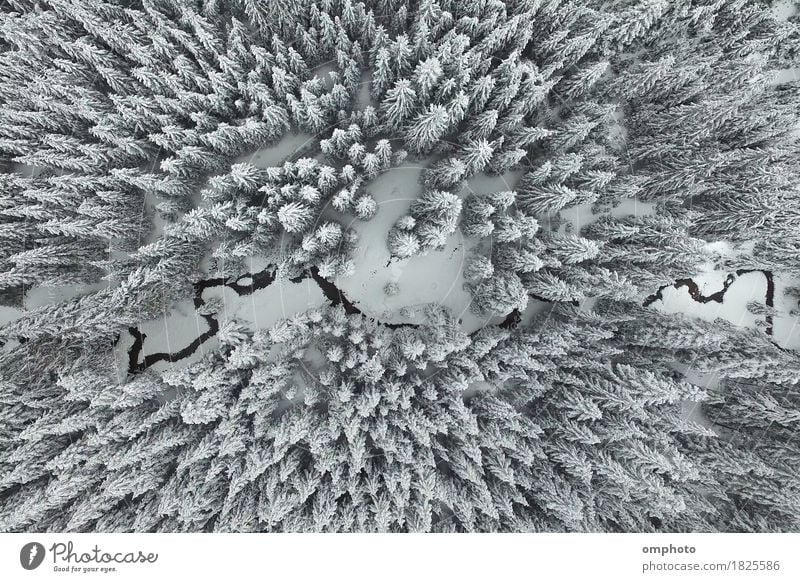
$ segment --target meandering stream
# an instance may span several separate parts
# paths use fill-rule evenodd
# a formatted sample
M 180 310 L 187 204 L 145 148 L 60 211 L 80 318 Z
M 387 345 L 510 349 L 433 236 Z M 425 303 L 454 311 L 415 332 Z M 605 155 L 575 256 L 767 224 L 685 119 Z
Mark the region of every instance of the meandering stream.
M 721 289 L 709 295 L 704 295 L 695 281 L 690 278 L 677 279 L 674 283 L 660 287 L 656 292 L 645 299 L 643 305 L 648 306 L 664 298 L 663 292 L 669 288 L 677 288 L 686 287 L 691 297 L 695 302 L 704 304 L 714 302 L 721 304 L 730 286 L 741 276 L 748 273 L 762 273 L 766 280 L 765 305 L 771 310 L 774 306 L 775 283 L 773 273 L 767 270 L 749 269 L 741 269 L 733 273 L 728 274 Z M 765 316 L 766 324 L 766 334 L 773 336 L 773 315 L 769 313 Z
M 159 352 L 145 355 L 142 359 L 142 352 L 147 335 L 135 326 L 128 329 L 134 341 L 128 351 L 128 372 L 136 374 L 159 362 L 175 362 L 190 356 L 205 342 L 217 334 L 219 330 L 219 322 L 216 314 L 202 314 L 202 307 L 207 303 L 203 295 L 207 289 L 222 286 L 230 288 L 240 296 L 247 296 L 258 290 L 266 288 L 276 280 L 275 266 L 271 265 L 256 273 L 246 273 L 235 278 L 229 277 L 219 277 L 198 281 L 194 286 L 193 304 L 197 315 L 207 323 L 208 329 L 199 335 L 185 347 L 175 352 Z M 341 305 L 348 314 L 364 314 L 335 284 L 321 276 L 316 266 L 305 270 L 297 277 L 290 279 L 291 283 L 299 283 L 306 279 L 314 280 L 331 305 Z M 393 323 L 379 322 L 389 328 L 415 327 L 419 324 L 412 323 Z M 250 283 L 241 283 L 248 280 Z
M 233 290 L 238 296 L 247 296 L 276 282 L 275 265 L 270 265 L 255 273 L 246 273 L 238 277 L 219 277 L 202 280 L 194 284 L 194 295 L 192 300 L 196 314 L 206 322 L 208 329 L 199 334 L 185 347 L 173 352 L 159 352 L 142 355 L 147 334 L 136 327 L 130 327 L 128 331 L 134 340 L 128 351 L 128 372 L 136 374 L 159 362 L 173 363 L 191 356 L 199 347 L 218 333 L 220 324 L 216 315 L 203 313 L 202 307 L 207 303 L 203 293 L 208 289 L 223 286 Z M 775 284 L 772 272 L 763 270 L 743 269 L 726 275 L 722 288 L 706 296 L 692 278 L 677 279 L 673 284 L 663 286 L 645 299 L 644 305 L 648 306 L 664 299 L 664 291 L 669 288 L 687 288 L 692 301 L 703 304 L 713 302 L 722 304 L 727 291 L 738 278 L 747 273 L 761 272 L 766 280 L 765 305 L 771 309 L 774 305 Z M 314 282 L 322 292 L 330 305 L 341 305 L 347 314 L 365 315 L 362 311 L 336 284 L 321 276 L 317 267 L 310 267 L 289 281 L 299 283 L 308 279 Z M 496 325 L 510 329 L 517 327 L 522 321 L 522 314 L 516 308 Z M 389 328 L 414 327 L 421 325 L 416 323 L 391 323 L 372 318 Z M 773 335 L 773 317 L 770 312 L 766 317 L 766 333 Z

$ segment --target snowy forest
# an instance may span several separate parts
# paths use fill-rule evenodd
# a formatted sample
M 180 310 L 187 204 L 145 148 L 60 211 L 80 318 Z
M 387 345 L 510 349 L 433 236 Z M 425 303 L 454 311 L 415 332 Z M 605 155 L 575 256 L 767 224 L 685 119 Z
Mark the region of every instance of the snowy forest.
M 0 532 L 798 532 L 800 526 L 800 2 L 757 0 L 4 0 L 0 10 Z

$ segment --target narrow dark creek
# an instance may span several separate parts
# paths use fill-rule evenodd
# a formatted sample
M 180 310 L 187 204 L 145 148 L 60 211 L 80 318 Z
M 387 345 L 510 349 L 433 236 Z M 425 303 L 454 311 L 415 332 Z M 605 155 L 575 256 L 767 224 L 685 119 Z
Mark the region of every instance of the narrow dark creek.
M 128 331 L 135 340 L 128 351 L 129 373 L 139 373 L 159 362 L 175 362 L 189 356 L 205 342 L 218 333 L 220 324 L 214 314 L 205 315 L 198 313 L 208 326 L 208 330 L 202 333 L 188 345 L 179 351 L 148 354 L 141 358 L 146 334 L 135 327 L 129 327 Z M 258 290 L 266 288 L 275 281 L 275 266 L 269 266 L 263 270 L 254 274 L 246 273 L 234 279 L 230 277 L 220 277 L 202 280 L 194 284 L 193 303 L 196 311 L 206 304 L 202 293 L 209 288 L 223 286 L 230 288 L 240 296 L 247 296 Z M 317 267 L 313 266 L 305 270 L 298 276 L 289 280 L 295 284 L 309 278 L 317 284 L 331 305 L 341 305 L 347 314 L 365 315 L 334 283 L 321 276 Z M 418 324 L 408 323 L 379 323 L 393 329 L 404 327 L 417 327 Z M 240 283 L 248 279 L 250 283 Z
M 159 362 L 176 362 L 191 355 L 205 342 L 217 334 L 219 330 L 219 322 L 214 314 L 199 314 L 208 325 L 208 329 L 193 340 L 189 345 L 175 352 L 158 352 L 141 357 L 146 335 L 136 327 L 131 327 L 127 330 L 135 340 L 128 352 L 129 372 L 135 374 L 143 371 Z M 660 287 L 656 292 L 645 299 L 643 305 L 648 306 L 664 298 L 663 291 L 668 288 L 687 288 L 692 299 L 698 303 L 723 302 L 725 294 L 729 288 L 741 275 L 752 272 L 762 272 L 767 282 L 765 298 L 766 307 L 773 308 L 775 287 L 772 271 L 749 269 L 741 269 L 727 276 L 721 289 L 709 295 L 703 295 L 696 282 L 688 278 L 678 279 L 674 283 Z M 208 288 L 226 286 L 241 296 L 249 295 L 256 291 L 267 287 L 275 281 L 275 266 L 270 266 L 257 273 L 246 273 L 236 278 L 228 277 L 220 277 L 202 280 L 194 284 L 193 302 L 195 309 L 199 310 L 205 303 L 203 292 Z M 289 280 L 295 284 L 310 278 L 317 284 L 331 305 L 341 305 L 347 314 L 356 315 L 364 315 L 362 311 L 332 282 L 321 276 L 317 267 L 313 266 L 305 270 L 298 276 Z M 501 328 L 514 329 L 521 323 L 521 312 L 515 309 L 498 324 Z M 391 329 L 406 327 L 416 327 L 420 324 L 378 322 Z M 766 318 L 768 336 L 773 334 L 773 316 L 769 313 Z
M 134 342 L 128 352 L 130 373 L 138 373 L 161 361 L 174 362 L 189 356 L 201 345 L 216 334 L 219 330 L 219 323 L 216 317 L 212 314 L 205 315 L 198 313 L 208 326 L 208 330 L 202 333 L 184 348 L 176 352 L 160 352 L 146 355 L 140 362 L 140 358 L 146 334 L 135 327 L 129 327 L 128 331 L 134 337 Z M 269 286 L 275 279 L 274 267 L 268 267 L 263 270 L 254 274 L 247 273 L 234 279 L 230 277 L 223 277 L 202 280 L 194 284 L 194 292 L 193 303 L 196 311 L 200 309 L 205 303 L 203 292 L 210 287 L 224 286 L 229 287 L 241 296 L 248 295 L 259 289 Z M 251 280 L 249 284 L 243 284 L 239 282 L 247 279 Z

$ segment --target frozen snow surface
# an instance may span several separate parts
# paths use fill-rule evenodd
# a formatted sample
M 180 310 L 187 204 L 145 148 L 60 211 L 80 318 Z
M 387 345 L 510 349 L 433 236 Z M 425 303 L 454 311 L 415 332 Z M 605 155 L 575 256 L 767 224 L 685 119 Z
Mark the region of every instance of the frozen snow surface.
M 315 137 L 306 133 L 288 133 L 275 143 L 251 153 L 244 154 L 235 159 L 233 163 L 249 163 L 259 168 L 264 168 L 277 166 L 281 166 L 287 159 L 300 154 L 306 151 L 314 145 L 315 141 Z
M 772 12 L 778 20 L 785 21 L 797 13 L 797 3 L 793 0 L 780 0 L 772 4 Z
M 8 306 L 0 306 L 0 325 L 4 325 L 13 321 L 20 318 L 24 313 L 21 309 L 16 308 Z
M 386 243 L 388 232 L 399 218 L 408 213 L 410 204 L 419 197 L 423 189 L 420 179 L 424 165 L 412 160 L 387 171 L 368 183 L 365 188 L 378 203 L 378 213 L 369 221 L 354 220 L 348 225 L 359 233 L 360 241 L 354 259 L 355 271 L 353 275 L 337 278 L 336 284 L 358 308 L 368 315 L 386 323 L 422 323 L 424 306 L 434 304 L 446 307 L 459 319 L 463 330 L 470 333 L 490 323 L 496 323 L 497 317 L 476 316 L 470 309 L 471 295 L 464 287 L 463 269 L 472 250 L 481 242 L 477 239 L 465 237 L 459 229 L 449 237 L 444 247 L 405 259 L 392 257 Z M 511 172 L 500 176 L 477 175 L 468 180 L 460 195 L 465 196 L 513 189 L 522 172 Z M 396 284 L 397 294 L 387 295 L 383 289 L 390 283 Z
M 310 278 L 297 283 L 282 279 L 278 279 L 270 285 L 247 295 L 240 295 L 228 287 L 222 286 L 206 289 L 202 295 L 206 302 L 216 297 L 221 303 L 223 309 L 217 314 L 220 322 L 231 319 L 245 323 L 251 330 L 271 328 L 280 320 L 289 318 L 313 308 L 323 306 L 327 300 L 318 286 Z
M 392 258 L 386 243 L 388 232 L 397 220 L 408 212 L 409 206 L 422 192 L 422 185 L 419 181 L 423 167 L 415 162 L 408 162 L 386 172 L 367 184 L 366 189 L 375 199 L 378 205 L 377 215 L 368 221 L 354 220 L 349 226 L 358 232 L 360 240 L 354 259 L 355 271 L 353 275 L 336 279 L 336 284 L 365 314 L 390 323 L 408 322 L 420 324 L 422 315 L 421 306 L 432 303 L 446 306 L 461 320 L 465 330 L 471 331 L 483 325 L 484 321 L 469 311 L 471 297 L 464 288 L 463 267 L 470 250 L 476 242 L 467 239 L 458 231 L 450 236 L 444 248 L 406 259 Z M 396 283 L 400 291 L 391 296 L 384 294 L 386 283 Z
M 764 316 L 752 313 L 747 307 L 749 303 L 765 305 L 768 284 L 766 275 L 759 271 L 746 273 L 736 276 L 724 271 L 700 272 L 691 278 L 704 298 L 723 290 L 725 281 L 730 275 L 735 277 L 723 295 L 721 302 L 713 301 L 704 302 L 695 300 L 691 295 L 687 286 L 676 287 L 670 286 L 662 290 L 662 300 L 654 303 L 654 307 L 666 313 L 682 313 L 709 321 L 719 318 L 741 327 L 767 327 Z M 774 314 L 771 318 L 771 332 L 774 342 L 783 348 L 800 349 L 800 330 L 797 316 L 791 312 L 797 308 L 797 300 L 785 293 L 787 287 L 795 286 L 797 282 L 786 276 L 774 275 Z
M 92 284 L 80 284 L 65 286 L 50 287 L 46 286 L 37 286 L 27 291 L 23 302 L 25 309 L 32 310 L 42 306 L 61 303 L 76 298 L 104 289 L 108 286 L 108 282 L 100 282 Z
M 562 227 L 562 231 L 569 225 L 573 233 L 580 233 L 581 230 L 597 221 L 604 213 L 593 213 L 593 203 L 583 203 L 560 211 L 559 216 L 565 223 Z M 639 217 L 653 215 L 655 212 L 656 203 L 652 202 L 638 200 L 634 198 L 623 198 L 618 204 L 607 212 L 608 215 L 618 218 L 629 216 L 634 216 Z
M 798 299 L 785 292 L 788 288 L 797 287 L 800 281 L 784 275 L 778 274 L 774 276 L 775 288 L 774 306 L 777 314 L 773 317 L 773 328 L 772 333 L 774 341 L 781 347 L 789 349 L 800 350 L 800 319 L 798 315 Z

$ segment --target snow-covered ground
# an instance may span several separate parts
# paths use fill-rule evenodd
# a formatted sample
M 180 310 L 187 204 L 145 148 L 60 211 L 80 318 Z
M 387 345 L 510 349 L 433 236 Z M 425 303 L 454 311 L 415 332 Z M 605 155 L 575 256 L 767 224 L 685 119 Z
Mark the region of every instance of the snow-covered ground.
M 654 302 L 653 307 L 667 313 L 682 313 L 708 321 L 720 318 L 742 327 L 756 327 L 761 321 L 761 328 L 765 327 L 763 316 L 752 313 L 747 309 L 747 304 L 752 302 L 764 306 L 766 301 L 767 285 L 766 276 L 761 272 L 749 272 L 736 277 L 725 292 L 721 303 L 714 301 L 703 303 L 692 298 L 687 287 L 667 287 L 662 292 L 662 300 Z M 800 349 L 800 329 L 797 316 L 790 313 L 797 307 L 797 300 L 785 293 L 786 287 L 798 284 L 785 276 L 774 276 L 774 304 L 775 314 L 772 319 L 772 334 L 774 342 L 784 348 Z M 702 295 L 707 297 L 723 289 L 725 280 L 730 273 L 723 271 L 700 272 L 692 277 Z
M 797 314 L 792 315 L 791 311 L 798 311 L 798 299 L 785 292 L 788 287 L 797 287 L 800 283 L 797 279 L 778 274 L 774 276 L 775 291 L 774 298 L 774 306 L 776 314 L 773 318 L 773 340 L 780 346 L 787 349 L 800 350 L 800 319 Z
M 783 69 L 776 71 L 775 77 L 771 80 L 773 85 L 779 85 L 797 81 L 800 77 L 800 68 L 794 67 L 796 68 L 791 68 Z
M 189 345 L 193 340 L 209 329 L 207 322 L 197 313 L 191 299 L 186 299 L 175 303 L 159 318 L 141 323 L 137 328 L 145 337 L 140 355 L 140 360 L 147 355 L 158 353 L 172 353 L 177 352 Z M 115 349 L 115 353 L 123 369 L 127 369 L 128 361 L 128 352 L 134 342 L 134 338 L 129 334 L 123 334 Z M 204 343 L 188 357 L 181 361 L 181 366 L 201 358 L 216 347 L 216 338 Z M 164 362 L 159 362 L 152 367 L 159 371 L 169 368 L 171 364 Z
M 10 323 L 20 318 L 25 312 L 17 308 L 8 306 L 0 305 L 0 326 Z
M 140 246 L 147 244 L 153 243 L 161 238 L 165 226 L 169 223 L 162 214 L 156 211 L 156 207 L 159 201 L 151 192 L 147 192 L 144 196 L 142 212 L 142 220 L 146 220 L 149 216 L 150 224 L 150 228 L 145 238 L 141 242 Z
M 354 256 L 355 272 L 350 276 L 337 278 L 336 285 L 366 314 L 386 322 L 421 322 L 421 312 L 414 313 L 415 308 L 431 303 L 446 305 L 459 317 L 464 319 L 465 327 L 480 325 L 480 321 L 469 312 L 470 295 L 462 287 L 464 281 L 461 271 L 471 245 L 458 231 L 449 238 L 445 248 L 402 260 L 392 259 L 386 243 L 388 232 L 399 218 L 408 213 L 410 204 L 422 193 L 422 186 L 419 180 L 423 167 L 415 162 L 408 162 L 389 170 L 367 184 L 366 189 L 375 199 L 378 205 L 377 214 L 369 221 L 353 220 L 348 226 L 359 232 L 359 246 Z M 391 297 L 384 293 L 384 286 L 391 281 L 399 286 L 399 292 Z
M 751 272 L 736 278 L 725 293 L 722 304 L 714 301 L 703 303 L 694 300 L 686 287 L 675 288 L 670 286 L 662 291 L 663 300 L 652 304 L 665 313 L 682 313 L 705 320 L 712 321 L 718 318 L 724 319 L 738 326 L 751 327 L 755 325 L 756 316 L 748 312 L 746 303 L 753 302 L 764 303 L 766 290 L 766 280 L 761 272 Z M 693 278 L 703 296 L 709 296 L 722 289 L 728 272 L 715 271 L 696 274 Z
M 502 319 L 476 316 L 470 309 L 471 295 L 464 287 L 463 268 L 478 240 L 464 237 L 459 229 L 449 237 L 444 248 L 401 260 L 392 258 L 386 243 L 388 232 L 399 218 L 408 213 L 411 202 L 420 196 L 423 188 L 420 178 L 424 166 L 417 162 L 410 161 L 387 171 L 367 184 L 365 189 L 373 196 L 378 204 L 378 213 L 369 221 L 354 220 L 348 225 L 359 233 L 360 241 L 354 258 L 355 274 L 337 278 L 336 284 L 358 308 L 368 315 L 387 323 L 423 323 L 423 306 L 430 304 L 444 305 L 460 320 L 463 331 L 471 332 Z M 471 193 L 484 193 L 512 189 L 519 176 L 518 171 L 501 176 L 478 175 L 469 180 L 461 194 L 465 197 Z M 397 284 L 399 291 L 391 296 L 384 293 L 384 287 L 389 283 Z
M 776 19 L 780 21 L 786 21 L 791 17 L 797 14 L 798 10 L 798 3 L 794 0 L 780 0 L 772 4 L 772 12 Z M 796 67 L 778 71 L 776 76 L 773 80 L 773 85 L 778 85 L 796 81 L 800 78 L 800 68 Z
M 500 175 L 490 175 L 483 173 L 479 173 L 473 176 L 468 179 L 462 193 L 465 197 L 471 194 L 485 194 L 494 192 L 511 191 L 515 190 L 518 182 L 524 173 L 522 170 L 513 170 Z
M 786 21 L 790 17 L 797 13 L 798 8 L 796 2 L 793 0 L 780 0 L 773 3 L 772 8 L 773 15 L 780 21 Z
M 244 154 L 235 159 L 232 163 L 249 163 L 259 168 L 265 168 L 269 167 L 280 166 L 294 155 L 305 151 L 315 143 L 315 136 L 305 133 L 288 133 L 279 140 L 273 144 L 250 153 Z
M 409 159 L 401 165 L 388 170 L 364 186 L 378 204 L 378 213 L 369 222 L 352 218 L 348 226 L 357 231 L 361 240 L 354 257 L 355 274 L 337 277 L 335 284 L 364 314 L 387 323 L 424 323 L 424 306 L 435 303 L 446 307 L 460 320 L 463 331 L 472 332 L 484 326 L 501 322 L 503 317 L 477 317 L 470 309 L 471 295 L 464 287 L 463 268 L 471 252 L 481 241 L 463 236 L 460 229 L 448 238 L 445 247 L 403 260 L 391 258 L 386 242 L 388 233 L 399 217 L 408 213 L 410 204 L 422 194 L 421 173 L 430 161 Z M 232 318 L 244 323 L 253 330 L 271 327 L 280 320 L 325 304 L 327 300 L 314 280 L 306 279 L 299 283 L 279 280 L 248 295 L 240 295 L 227 286 L 209 287 L 202 294 L 208 306 L 216 302 L 219 307 L 216 317 L 220 324 Z M 680 312 L 708 320 L 722 318 L 740 326 L 764 326 L 763 315 L 752 314 L 747 308 L 748 303 L 764 304 L 767 282 L 762 272 L 739 275 L 729 286 L 721 303 L 713 301 L 702 303 L 694 300 L 686 287 L 664 289 L 654 307 L 668 313 Z M 180 352 L 209 330 L 207 321 L 197 312 L 190 298 L 175 304 L 159 319 L 142 323 L 138 330 L 145 335 L 139 361 L 151 354 Z M 796 283 L 776 275 L 772 332 L 775 342 L 786 348 L 800 348 L 800 334 L 796 317 L 789 314 L 797 305 L 797 301 L 783 292 L 786 287 Z M 296 154 L 309 152 L 315 145 L 315 137 L 302 133 L 290 133 L 274 144 L 238 158 L 236 162 L 249 162 L 261 168 L 279 165 Z M 49 288 L 34 288 L 26 294 L 24 310 L 69 300 L 102 289 L 107 283 Z M 514 189 L 523 172 L 515 171 L 500 176 L 476 175 L 459 192 L 463 196 Z M 710 262 L 699 266 L 694 279 L 702 295 L 708 296 L 722 289 L 728 272 L 714 269 Z M 563 210 L 560 214 L 565 227 L 577 233 L 598 218 L 590 203 Z M 217 337 L 209 337 L 191 354 L 178 362 L 159 361 L 152 367 L 158 371 L 185 365 L 201 358 L 218 346 Z M 655 203 L 626 199 L 609 211 L 613 216 L 650 215 L 655 211 Z M 115 347 L 122 376 L 127 372 L 129 351 L 135 338 L 126 332 Z M 721 241 L 707 245 L 718 257 L 733 257 L 742 250 Z M 547 304 L 532 300 L 522 315 L 522 324 L 550 308 Z M 152 212 L 153 226 L 145 242 L 152 242 L 160 236 L 165 221 L 158 213 Z M 0 324 L 14 321 L 25 311 L 4 306 L 0 311 Z M 361 85 L 357 101 L 360 109 L 370 104 L 369 79 Z M 265 257 L 250 257 L 249 273 L 259 272 L 268 265 Z M 397 293 L 389 295 L 384 290 L 388 283 L 396 284 Z M 156 201 L 147 199 L 144 204 L 153 206 Z M 589 300 L 583 307 L 592 308 Z
M 597 214 L 592 211 L 593 203 L 584 203 L 568 208 L 562 209 L 559 214 L 560 218 L 566 222 L 562 227 L 562 230 L 566 229 L 567 224 L 571 225 L 572 233 L 579 234 L 583 228 L 590 225 L 598 220 L 603 214 Z M 647 216 L 655 214 L 656 202 L 639 201 L 634 198 L 625 198 L 620 201 L 618 205 L 608 211 L 611 216 L 619 218 L 629 216 Z
M 371 106 L 375 107 L 376 105 L 371 97 L 371 93 L 372 73 L 368 71 L 361 76 L 353 108 L 358 111 L 363 111 L 366 107 Z
M 698 424 L 708 429 L 718 433 L 718 429 L 707 416 L 703 408 L 703 403 L 690 400 L 683 400 L 681 403 L 681 416 L 684 420 Z M 695 382 L 691 382 L 694 384 L 699 385 Z
M 93 284 L 80 284 L 51 287 L 42 286 L 29 289 L 26 293 L 23 302 L 25 310 L 32 310 L 45 305 L 62 303 L 73 299 L 87 295 L 108 287 L 108 281 L 103 281 Z
M 337 64 L 335 60 L 330 60 L 315 67 L 312 71 L 312 76 L 320 79 L 326 89 L 330 90 L 333 85 L 333 82 L 330 73 L 337 71 Z
M 359 233 L 360 243 L 355 258 L 355 274 L 338 278 L 335 283 L 348 298 L 367 315 L 388 323 L 424 323 L 424 307 L 431 303 L 445 306 L 461 320 L 463 329 L 468 332 L 502 321 L 502 317 L 478 317 L 470 311 L 471 295 L 464 289 L 463 267 L 470 251 L 479 241 L 465 238 L 459 230 L 451 236 L 445 248 L 403 260 L 391 260 L 386 243 L 387 234 L 398 218 L 408 212 L 410 204 L 422 193 L 420 177 L 424 165 L 410 160 L 401 166 L 388 170 L 365 187 L 376 199 L 379 207 L 376 216 L 370 221 L 353 220 L 349 225 Z M 221 308 L 217 316 L 220 323 L 232 317 L 247 324 L 252 329 L 269 328 L 280 320 L 325 304 L 327 300 L 318 286 L 310 278 L 298 283 L 278 279 L 269 286 L 244 296 L 225 286 L 207 288 L 202 295 L 206 303 L 218 302 Z M 208 324 L 195 310 L 190 299 L 177 304 L 161 318 L 141 324 L 138 329 L 145 337 L 139 360 L 151 354 L 179 352 L 208 330 Z M 469 180 L 461 195 L 512 189 L 522 173 L 515 172 L 500 176 L 478 175 Z M 208 338 L 193 354 L 175 363 L 161 361 L 151 366 L 158 371 L 191 363 L 217 347 L 217 338 Z M 128 352 L 133 344 L 133 336 L 126 334 L 116 347 L 121 369 L 128 366 Z M 278 162 L 277 152 L 262 150 L 256 163 L 267 166 Z M 249 262 L 249 272 L 254 273 L 266 267 L 265 259 L 253 256 Z M 523 321 L 529 320 L 543 306 L 533 300 L 523 316 Z M 399 292 L 391 297 L 384 293 L 384 286 L 390 282 L 398 284 Z M 303 147 L 308 136 L 292 136 L 290 143 Z M 281 160 L 288 147 L 284 140 L 272 148 L 280 149 Z
M 11 172 L 26 177 L 38 177 L 44 172 L 52 173 L 56 175 L 62 175 L 68 172 L 59 168 L 45 168 L 40 166 L 36 166 L 15 162 L 12 165 Z
M 379 210 L 373 219 L 364 221 L 353 218 L 349 224 L 361 237 L 354 259 L 355 274 L 335 280 L 338 288 L 366 315 L 387 323 L 424 323 L 424 306 L 431 304 L 444 305 L 461 320 L 462 330 L 472 332 L 486 325 L 499 323 L 503 317 L 478 317 L 470 311 L 471 296 L 464 286 L 463 267 L 471 251 L 480 241 L 464 237 L 459 230 L 450 236 L 444 248 L 403 260 L 392 259 L 386 244 L 387 234 L 398 218 L 408 213 L 410 204 L 423 192 L 420 178 L 424 164 L 411 160 L 387 171 L 366 185 L 366 189 L 376 200 Z M 282 319 L 325 304 L 327 300 L 318 286 L 310 278 L 298 283 L 279 279 L 266 288 L 241 296 L 228 286 L 206 288 L 202 298 L 209 304 L 217 301 L 220 307 L 217 317 L 220 324 L 233 317 L 254 329 L 269 328 Z M 747 310 L 747 303 L 765 304 L 766 277 L 758 271 L 738 276 L 726 291 L 722 302 L 701 303 L 693 299 L 686 287 L 666 287 L 654 307 L 668 313 L 680 312 L 708 320 L 723 318 L 737 325 L 751 327 L 764 318 Z M 179 352 L 208 330 L 208 324 L 196 311 L 190 299 L 176 304 L 160 319 L 143 323 L 139 328 L 145 336 L 139 360 L 150 354 Z M 776 276 L 774 297 L 776 314 L 772 322 L 774 340 L 783 347 L 800 348 L 800 335 L 796 318 L 789 313 L 797 302 L 783 293 L 790 281 Z M 514 189 L 520 174 L 515 172 L 496 177 L 481 175 L 472 178 L 461 192 L 462 196 Z M 26 308 L 65 300 L 96 290 L 99 286 L 76 286 L 70 288 L 33 290 L 26 299 Z M 693 278 L 703 297 L 722 290 L 728 272 L 714 270 L 709 262 Z M 576 232 L 597 218 L 588 204 L 562 211 L 562 215 Z M 217 338 L 211 337 L 188 357 L 174 363 L 160 361 L 152 367 L 158 371 L 191 363 L 217 347 Z M 626 199 L 611 211 L 614 216 L 645 215 L 654 212 L 654 204 Z M 121 370 L 126 370 L 133 337 L 126 333 L 116 347 Z M 547 304 L 532 300 L 521 316 L 523 325 L 548 308 Z M 722 241 L 707 246 L 718 255 L 733 257 L 741 251 Z M 254 273 L 266 268 L 266 258 L 252 256 L 248 264 L 249 272 Z M 276 154 L 272 152 L 259 159 L 266 165 L 277 162 Z M 388 282 L 396 284 L 398 292 L 391 296 L 383 291 Z M 302 147 L 307 136 L 291 136 L 290 143 Z M 11 311 L 0 316 L 10 320 L 19 316 Z M 285 142 L 280 150 L 285 153 Z
M 219 301 L 223 309 L 217 314 L 220 323 L 229 319 L 235 319 L 248 325 L 251 330 L 271 328 L 280 320 L 292 317 L 309 309 L 324 305 L 327 300 L 317 284 L 312 279 L 305 279 L 298 284 L 284 279 L 278 279 L 267 287 L 257 290 L 250 294 L 241 296 L 229 287 L 223 286 L 209 288 L 204 291 L 203 296 L 207 304 L 213 300 Z

